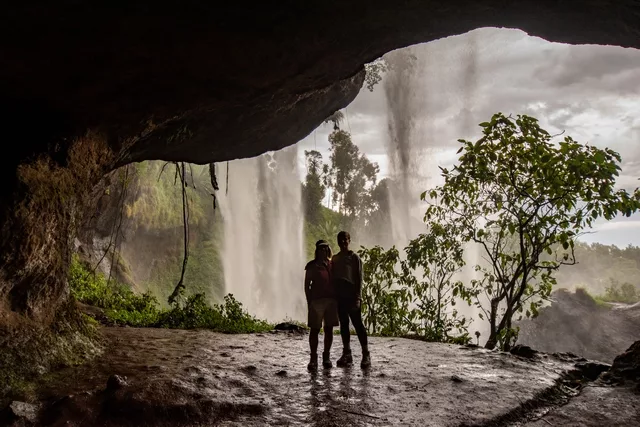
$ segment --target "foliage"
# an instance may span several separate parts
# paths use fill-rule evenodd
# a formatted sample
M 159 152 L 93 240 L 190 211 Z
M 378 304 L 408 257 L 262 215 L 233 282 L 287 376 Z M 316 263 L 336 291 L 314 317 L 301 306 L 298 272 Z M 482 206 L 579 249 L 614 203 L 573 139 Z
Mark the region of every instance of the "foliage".
M 386 251 L 378 245 L 370 249 L 362 248 L 358 251 L 363 263 L 362 311 L 364 324 L 370 333 L 386 336 L 394 336 L 406 334 L 415 330 L 414 325 L 411 317 L 412 313 L 409 306 L 412 300 L 411 289 L 403 284 L 402 275 L 398 274 L 397 268 L 400 261 L 399 251 L 394 247 Z
M 517 332 L 512 326 L 512 317 L 518 313 L 534 317 L 543 301 L 548 298 L 555 281 L 554 273 L 561 265 L 575 263 L 574 240 L 581 230 L 592 225 L 597 218 L 613 219 L 619 212 L 627 216 L 639 209 L 638 198 L 614 188 L 619 169 L 620 155 L 613 151 L 580 144 L 567 136 L 557 146 L 551 142 L 552 136 L 540 127 L 536 119 L 523 115 L 514 119 L 498 113 L 489 122 L 481 123 L 484 135 L 476 142 L 461 140 L 459 164 L 450 171 L 441 167 L 445 184 L 429 192 L 429 197 L 437 201 L 427 209 L 425 220 L 456 224 L 457 231 L 463 239 L 479 245 L 488 262 L 475 267 L 481 278 L 471 282 L 470 292 L 489 322 L 491 333 L 485 347 L 494 348 L 499 342 L 501 349 L 508 349 L 517 340 Z M 544 252 L 554 255 L 553 249 L 560 244 L 565 251 L 547 259 L 540 258 Z M 427 199 L 426 191 L 421 198 Z
M 316 241 L 322 239 L 328 241 L 331 246 L 334 253 L 338 251 L 336 238 L 339 231 L 343 229 L 349 229 L 349 219 L 337 212 L 322 206 L 319 211 L 320 217 L 320 223 L 317 225 L 312 225 L 309 221 L 305 221 L 304 227 L 305 231 L 305 237 L 306 259 L 313 259 L 314 255 Z
M 249 315 L 243 308 L 241 303 L 235 299 L 232 294 L 227 294 L 224 298 L 224 304 L 210 306 L 206 300 L 204 294 L 196 294 L 189 297 L 182 306 L 178 303 L 174 304 L 172 308 L 161 312 L 158 318 L 157 327 L 188 329 L 204 328 L 227 333 L 243 333 L 264 332 L 272 329 L 273 325 Z
M 607 302 L 614 302 L 631 304 L 640 301 L 640 293 L 637 287 L 627 282 L 621 284 L 614 279 L 610 279 L 610 286 L 606 288 L 605 294 L 601 299 Z
M 198 240 L 191 243 L 190 256 L 185 275 L 185 280 L 187 296 L 197 293 L 206 293 L 211 303 L 222 301 L 224 288 L 224 279 L 218 238 L 212 239 Z M 149 280 L 142 284 L 142 288 L 157 298 L 162 307 L 168 307 L 167 298 L 173 290 L 177 279 L 180 275 L 182 260 L 179 250 L 170 251 L 166 250 L 157 255 L 162 256 L 161 262 L 156 262 L 150 273 Z M 213 225 L 213 235 L 219 232 L 220 224 Z M 180 237 L 176 232 L 174 240 L 179 241 Z
M 433 341 L 444 341 L 453 335 L 466 336 L 469 320 L 459 315 L 455 307 L 457 297 L 469 304 L 471 303 L 470 295 L 461 281 L 453 279 L 455 274 L 460 272 L 465 263 L 463 257 L 463 246 L 455 231 L 455 227 L 448 224 L 428 223 L 429 231 L 420 235 L 415 239 L 411 241 L 406 249 L 407 257 L 406 266 L 403 266 L 405 280 L 409 281 L 409 285 L 412 289 L 417 307 L 416 319 L 419 320 L 419 334 Z M 422 278 L 418 280 L 417 271 L 422 271 Z M 449 308 L 453 308 L 449 314 Z
M 329 135 L 331 168 L 327 171 L 330 177 L 326 182 L 333 187 L 332 201 L 337 205 L 338 211 L 354 218 L 366 219 L 372 208 L 370 189 L 376 182 L 379 166 L 375 163 L 370 162 L 366 156 L 360 153 L 359 149 L 352 141 L 349 133 L 338 128 Z
M 338 130 L 342 121 L 343 121 L 345 117 L 343 113 L 340 111 L 336 111 L 324 120 L 324 124 L 332 124 L 334 130 Z
M 363 283 L 362 295 L 363 321 L 368 330 L 374 334 L 400 336 L 411 335 L 428 341 L 468 343 L 470 338 L 467 332 L 468 320 L 450 308 L 455 305 L 455 298 L 460 297 L 468 301 L 469 296 L 461 282 L 452 280 L 454 274 L 459 271 L 464 263 L 462 259 L 462 249 L 448 229 L 434 223 L 429 232 L 421 235 L 405 248 L 406 260 L 401 260 L 399 251 L 394 247 L 386 251 L 379 246 L 361 249 L 359 253 L 363 261 Z
M 316 150 L 307 151 L 305 153 L 307 172 L 303 189 L 303 203 L 305 211 L 305 217 L 307 221 L 314 225 L 318 225 L 320 221 L 322 202 L 325 196 L 325 186 L 322 181 L 322 155 Z
M 384 58 L 378 58 L 372 62 L 365 64 L 365 85 L 369 91 L 373 91 L 374 86 L 378 84 L 382 80 L 382 76 L 389 68 L 388 64 Z
M 135 294 L 129 287 L 113 282 L 107 283 L 107 279 L 101 274 L 95 274 L 91 271 L 79 261 L 78 257 L 74 255 L 69 270 L 69 283 L 72 296 L 78 300 L 86 304 L 110 310 L 120 310 L 134 312 L 146 313 L 155 309 L 157 301 L 154 297 L 147 293 L 141 295 Z
M 572 288 L 581 285 L 588 289 L 591 294 L 605 296 L 606 288 L 610 286 L 612 281 L 623 283 L 627 282 L 635 285 L 639 285 L 638 279 L 640 275 L 640 247 L 630 245 L 625 248 L 619 248 L 614 245 L 606 245 L 599 243 L 588 244 L 576 241 L 575 248 L 575 256 L 578 261 L 579 268 L 561 267 L 557 273 L 558 286 Z
M 133 196 L 125 200 L 125 235 L 135 234 L 137 242 L 130 241 L 129 249 L 134 246 L 137 253 L 127 258 L 128 262 L 147 266 L 135 270 L 143 272 L 143 277 L 133 277 L 128 281 L 147 291 L 158 299 L 162 306 L 167 306 L 167 298 L 171 293 L 180 277 L 183 260 L 183 221 L 181 177 L 176 175 L 176 168 L 174 164 L 158 161 L 148 161 L 135 164 L 135 173 L 131 174 L 133 184 L 129 192 Z M 189 294 L 206 292 L 210 302 L 220 302 L 223 296 L 223 270 L 219 249 L 222 236 L 222 218 L 219 212 L 213 212 L 212 186 L 209 166 L 186 165 L 185 171 L 186 193 L 188 197 L 189 247 L 189 258 L 184 279 Z M 143 247 L 149 244 L 154 244 L 152 252 Z
M 247 333 L 271 330 L 273 325 L 249 315 L 243 308 L 242 304 L 229 294 L 224 297 L 224 304 L 209 306 L 204 294 L 200 293 L 189 296 L 183 303 L 177 301 L 168 309 L 159 309 L 157 300 L 149 294 L 138 295 L 123 285 L 108 282 L 101 274 L 94 274 L 81 264 L 75 255 L 70 269 L 69 282 L 72 294 L 76 299 L 84 303 L 105 309 L 106 316 L 115 324 L 139 327 L 156 327 L 189 329 L 202 328 L 228 333 Z
M 183 226 L 183 220 L 180 179 L 176 175 L 176 169 L 174 165 L 163 162 L 144 162 L 137 168 L 138 178 L 137 196 L 134 201 L 126 206 L 126 217 L 133 220 L 142 228 L 150 230 L 155 229 L 169 229 Z M 206 188 L 210 187 L 208 167 L 197 165 L 189 165 L 186 175 L 188 184 L 187 193 L 189 200 L 189 221 L 191 225 L 196 226 L 205 222 L 210 214 L 212 204 L 210 192 Z

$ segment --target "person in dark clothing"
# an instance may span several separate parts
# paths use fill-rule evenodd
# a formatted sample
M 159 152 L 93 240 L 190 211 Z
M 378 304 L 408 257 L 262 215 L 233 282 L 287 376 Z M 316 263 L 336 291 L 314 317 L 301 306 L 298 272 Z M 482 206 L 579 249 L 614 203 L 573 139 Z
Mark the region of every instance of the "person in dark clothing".
M 315 258 L 307 264 L 305 268 L 306 272 L 304 285 L 308 308 L 308 325 L 311 329 L 309 339 L 311 356 L 308 369 L 313 370 L 318 368 L 317 352 L 320 330 L 324 324 L 324 340 L 323 367 L 327 369 L 331 368 L 330 351 L 333 340 L 333 327 L 338 325 L 337 303 L 331 277 L 331 250 L 327 241 L 320 240 L 316 242 Z
M 371 364 L 366 330 L 363 324 L 361 312 L 362 264 L 360 257 L 349 249 L 350 239 L 349 232 L 341 231 L 337 237 L 340 252 L 333 256 L 331 264 L 331 274 L 338 301 L 338 311 L 341 337 L 343 342 L 343 353 L 337 362 L 338 366 L 348 366 L 353 363 L 353 359 L 350 346 L 350 334 L 349 319 L 352 322 L 362 348 L 362 355 L 361 368 L 368 368 Z

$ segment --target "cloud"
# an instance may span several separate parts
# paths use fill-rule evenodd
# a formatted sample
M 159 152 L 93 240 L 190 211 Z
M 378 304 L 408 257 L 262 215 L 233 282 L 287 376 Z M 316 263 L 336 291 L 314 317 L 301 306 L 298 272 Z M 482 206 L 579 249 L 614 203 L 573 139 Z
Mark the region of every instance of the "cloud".
M 411 103 L 415 126 L 411 142 L 416 159 L 420 158 L 420 168 L 411 172 L 426 177 L 438 176 L 437 165 L 446 166 L 456 161 L 457 138 L 476 139 L 481 133 L 477 124 L 499 111 L 507 114 L 529 114 L 539 119 L 542 126 L 553 133 L 564 132 L 578 141 L 616 150 L 622 155 L 622 172 L 618 182 L 621 187 L 631 189 L 640 184 L 637 180 L 640 175 L 640 50 L 591 45 L 575 46 L 548 42 L 517 30 L 485 28 L 465 34 L 410 47 L 418 59 L 418 74 L 405 102 Z M 381 160 L 388 152 L 387 105 L 383 81 L 371 93 L 365 88 L 346 110 L 353 138 L 359 148 L 382 164 Z M 322 126 L 314 133 L 300 142 L 301 148 L 317 147 L 327 158 L 329 126 Z M 640 244 L 640 229 L 637 234 L 632 234 L 635 242 Z M 389 165 L 385 163 L 380 172 L 389 173 Z M 599 234 L 616 231 L 605 227 Z

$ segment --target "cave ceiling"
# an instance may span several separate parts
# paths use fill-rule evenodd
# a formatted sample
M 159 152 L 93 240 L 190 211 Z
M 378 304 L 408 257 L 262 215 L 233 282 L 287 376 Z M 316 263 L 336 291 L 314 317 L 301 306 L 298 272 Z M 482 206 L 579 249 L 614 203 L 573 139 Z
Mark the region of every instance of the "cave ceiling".
M 253 156 L 293 144 L 307 135 L 334 111 L 348 105 L 360 91 L 364 77 L 363 64 L 397 48 L 459 34 L 481 27 L 517 28 L 550 41 L 578 44 L 596 44 L 640 48 L 640 1 L 584 1 L 495 0 L 483 1 L 307 1 L 251 2 L 173 1 L 62 1 L 18 2 L 4 5 L 0 20 L 0 91 L 6 140 L 13 141 L 16 153 L 5 158 L 16 162 L 92 129 L 105 134 L 117 155 L 117 164 L 150 159 L 176 160 L 203 163 Z

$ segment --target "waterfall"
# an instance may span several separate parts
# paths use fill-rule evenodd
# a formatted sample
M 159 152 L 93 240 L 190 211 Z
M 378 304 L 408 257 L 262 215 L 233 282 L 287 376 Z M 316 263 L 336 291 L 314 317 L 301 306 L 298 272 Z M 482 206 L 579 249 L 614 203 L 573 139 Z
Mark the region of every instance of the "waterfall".
M 427 230 L 422 220 L 427 204 L 420 202 L 420 193 L 443 183 L 438 166 L 449 167 L 438 163 L 437 155 L 454 146 L 454 141 L 435 140 L 434 136 L 440 134 L 435 118 L 442 108 L 458 109 L 458 118 L 447 125 L 460 138 L 469 138 L 474 133 L 475 125 L 473 115 L 478 68 L 477 63 L 477 47 L 474 32 L 464 36 L 468 40 L 458 52 L 444 51 L 437 52 L 431 45 L 420 45 L 391 52 L 385 56 L 389 69 L 383 80 L 383 87 L 386 100 L 388 133 L 385 140 L 389 166 L 390 227 L 392 234 L 392 244 L 401 250 L 411 240 Z M 472 267 L 480 261 L 478 246 L 470 243 L 465 249 L 465 268 L 454 278 L 469 283 L 476 275 Z M 484 337 L 486 330 L 485 322 L 479 320 L 477 309 L 461 302 L 455 306 L 462 315 L 475 320 L 468 330 L 472 334 L 479 329 Z M 440 65 L 453 62 L 451 54 L 457 54 L 461 72 L 457 78 L 450 73 L 439 71 Z M 436 62 L 436 66 L 429 68 L 430 61 Z
M 228 192 L 225 184 L 227 171 L 224 165 L 219 170 L 222 185 L 219 192 L 220 206 L 224 220 L 224 241 L 222 255 L 226 293 L 232 293 L 246 308 L 251 314 L 272 321 L 280 321 L 287 317 L 296 320 L 304 320 L 306 311 L 303 287 L 305 258 L 303 236 L 303 215 L 301 203 L 301 185 L 298 174 L 297 148 L 293 146 L 277 152 L 271 152 L 258 157 L 229 162 Z
M 421 176 L 421 171 L 425 166 L 427 147 L 425 143 L 426 139 L 420 132 L 420 115 L 425 94 L 421 92 L 420 74 L 420 64 L 411 47 L 386 54 L 385 58 L 390 68 L 383 82 L 387 108 L 388 135 L 386 139 L 386 149 L 389 162 L 389 175 L 391 182 L 388 189 L 389 193 L 392 242 L 399 248 L 405 247 L 408 242 L 425 230 L 421 219 L 425 209 L 420 212 L 420 193 L 427 189 L 428 181 Z

